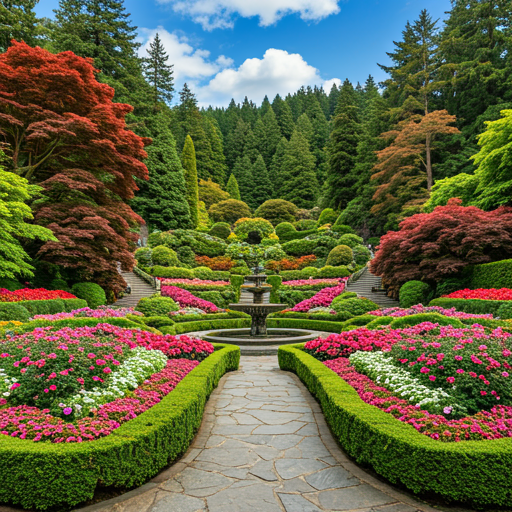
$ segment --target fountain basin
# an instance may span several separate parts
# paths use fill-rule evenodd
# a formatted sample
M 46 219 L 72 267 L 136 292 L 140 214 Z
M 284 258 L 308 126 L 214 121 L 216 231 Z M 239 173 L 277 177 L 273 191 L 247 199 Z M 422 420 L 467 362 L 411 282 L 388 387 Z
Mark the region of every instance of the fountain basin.
M 204 340 L 214 343 L 223 343 L 232 344 L 240 346 L 250 346 L 254 347 L 261 346 L 269 346 L 299 343 L 303 343 L 317 338 L 324 333 L 300 329 L 287 329 L 271 328 L 267 329 L 267 335 L 263 336 L 252 336 L 249 328 L 244 329 L 230 329 L 214 331 L 206 331 L 199 333 L 193 333 Z
M 257 301 L 258 296 L 254 294 L 254 304 L 230 304 L 229 309 L 246 313 L 250 315 L 252 319 L 251 327 L 250 331 L 252 336 L 264 336 L 267 334 L 266 321 L 267 316 L 271 313 L 281 311 L 289 307 L 285 304 L 264 304 Z

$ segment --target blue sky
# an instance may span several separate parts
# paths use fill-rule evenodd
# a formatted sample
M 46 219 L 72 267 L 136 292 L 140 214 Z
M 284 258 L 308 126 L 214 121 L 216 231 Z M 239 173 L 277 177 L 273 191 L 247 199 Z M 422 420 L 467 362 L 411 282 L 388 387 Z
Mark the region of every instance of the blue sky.
M 405 23 L 416 19 L 421 9 L 427 8 L 434 18 L 444 19 L 450 4 L 450 0 L 125 0 L 126 11 L 132 14 L 133 25 L 137 26 L 143 53 L 150 40 L 158 30 L 174 66 L 177 90 L 186 81 L 198 96 L 200 104 L 227 105 L 231 97 L 240 102 L 245 95 L 259 104 L 266 93 L 272 99 L 276 93 L 285 94 L 296 90 L 302 85 L 325 85 L 329 90 L 333 80 L 338 82 L 348 78 L 354 83 L 364 82 L 370 73 L 379 81 L 385 79 L 387 75 L 376 65 L 389 63 L 386 51 L 393 51 L 393 40 L 400 40 Z M 41 0 L 35 10 L 39 16 L 53 17 L 53 11 L 58 5 L 58 0 Z

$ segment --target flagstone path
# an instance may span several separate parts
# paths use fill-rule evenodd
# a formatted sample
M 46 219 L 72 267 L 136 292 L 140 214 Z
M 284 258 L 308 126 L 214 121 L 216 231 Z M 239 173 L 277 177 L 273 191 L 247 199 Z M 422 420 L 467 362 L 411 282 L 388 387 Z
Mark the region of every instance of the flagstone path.
M 318 405 L 295 375 L 279 370 L 276 356 L 242 357 L 240 370 L 224 377 L 208 402 L 201 429 L 184 458 L 142 487 L 117 498 L 82 509 L 82 512 L 312 512 L 328 511 L 435 512 L 432 508 L 380 481 L 362 470 L 347 458 L 334 441 Z

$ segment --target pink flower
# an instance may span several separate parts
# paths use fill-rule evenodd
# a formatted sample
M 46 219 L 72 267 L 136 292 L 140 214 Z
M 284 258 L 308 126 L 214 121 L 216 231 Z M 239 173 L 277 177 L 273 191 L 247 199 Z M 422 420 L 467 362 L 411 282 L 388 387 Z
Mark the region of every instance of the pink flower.
M 106 364 L 106 361 L 102 359 L 97 359 L 96 362 L 97 365 L 102 365 Z
M 52 391 L 55 391 L 57 389 L 56 385 L 52 385 L 48 388 Z
M 70 415 L 72 412 L 72 408 L 68 407 L 63 409 L 63 414 L 68 415 Z
M 107 374 L 110 373 L 111 373 L 112 370 L 108 367 L 105 367 L 103 370 L 103 372 Z
M 446 381 L 450 383 L 450 384 L 454 383 L 455 379 L 453 376 L 447 377 Z
M 466 372 L 462 369 L 458 369 L 457 368 L 456 373 L 462 374 Z
M 479 393 L 483 396 L 486 396 L 487 394 L 487 392 L 483 390 Z
M 436 380 L 436 376 L 432 375 L 430 375 L 429 378 L 430 381 L 434 381 Z
M 13 390 L 21 386 L 20 385 L 19 383 L 14 383 L 10 388 L 10 390 Z
M 501 373 L 501 375 L 506 378 L 507 377 L 509 376 L 509 373 L 505 371 Z

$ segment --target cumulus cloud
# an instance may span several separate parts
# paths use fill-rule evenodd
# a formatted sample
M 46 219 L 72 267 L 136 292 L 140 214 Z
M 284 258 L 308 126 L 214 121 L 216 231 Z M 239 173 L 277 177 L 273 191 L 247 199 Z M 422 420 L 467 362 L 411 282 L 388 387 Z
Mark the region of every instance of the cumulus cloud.
M 254 58 L 247 59 L 236 69 L 225 69 L 216 74 L 212 80 L 206 85 L 196 90 L 201 104 L 225 104 L 233 97 L 237 102 L 242 100 L 246 96 L 256 102 L 261 102 L 266 94 L 271 99 L 277 94 L 285 95 L 290 92 L 294 92 L 303 85 L 322 84 L 322 80 L 317 69 L 306 62 L 300 54 L 291 54 L 286 51 L 277 49 L 268 49 L 262 59 Z
M 238 15 L 246 18 L 259 17 L 260 26 L 268 26 L 274 24 L 286 15 L 298 13 L 304 21 L 318 21 L 328 16 L 339 12 L 339 0 L 157 0 L 163 4 L 170 4 L 175 11 L 191 17 L 195 22 L 200 23 L 205 30 L 212 30 L 216 28 L 232 28 L 234 24 L 234 17 Z
M 341 87 L 342 83 L 341 79 L 337 78 L 331 78 L 333 79 L 326 80 L 323 84 L 323 88 L 326 92 L 328 95 L 332 87 L 335 83 L 337 87 Z
M 202 80 L 212 76 L 223 69 L 232 65 L 233 60 L 223 55 L 219 56 L 216 60 L 210 60 L 210 51 L 201 49 L 196 49 L 189 43 L 187 37 L 166 31 L 162 26 L 155 29 L 140 29 L 143 39 L 143 44 L 140 51 L 142 56 L 146 55 L 150 44 L 157 32 L 169 57 L 168 63 L 174 64 L 174 77 L 178 84 L 188 80 L 193 81 Z

